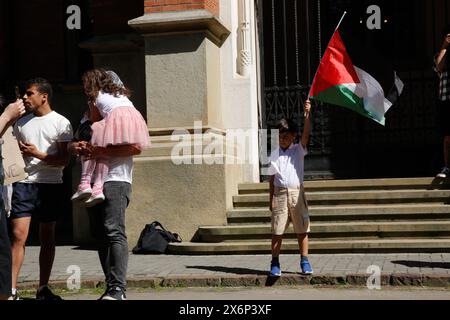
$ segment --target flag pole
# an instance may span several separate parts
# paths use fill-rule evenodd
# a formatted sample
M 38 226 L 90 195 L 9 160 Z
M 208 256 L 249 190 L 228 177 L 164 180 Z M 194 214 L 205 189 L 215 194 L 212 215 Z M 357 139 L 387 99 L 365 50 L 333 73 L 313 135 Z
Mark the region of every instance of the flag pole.
M 344 11 L 343 15 L 340 20 L 335 30 L 335 32 L 338 30 L 345 17 L 347 13 L 347 11 Z
M 344 12 L 334 32 L 332 37 L 330 39 L 329 44 L 328 42 L 327 48 L 328 48 L 331 41 L 331 40 L 336 32 L 337 32 L 345 17 L 347 13 L 347 11 L 344 11 Z M 314 78 L 313 77 L 313 82 L 317 75 L 317 73 L 320 67 L 320 62 L 319 65 L 316 71 Z M 310 91 L 308 95 L 308 100 L 310 100 L 311 94 L 312 84 L 311 87 Z

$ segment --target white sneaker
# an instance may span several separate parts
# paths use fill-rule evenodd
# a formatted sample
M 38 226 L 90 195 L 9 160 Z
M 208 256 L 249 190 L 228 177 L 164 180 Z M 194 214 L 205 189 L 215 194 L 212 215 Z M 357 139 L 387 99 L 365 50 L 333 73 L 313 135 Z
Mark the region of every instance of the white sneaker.
M 72 196 L 71 200 L 74 201 L 81 201 L 85 200 L 91 196 L 92 194 L 92 189 L 90 188 L 86 188 L 88 189 L 79 190 Z
M 96 195 L 91 195 L 89 199 L 84 202 L 85 207 L 92 207 L 104 201 L 105 199 L 105 197 L 103 193 Z
M 436 178 L 440 178 L 444 179 L 450 176 L 450 169 L 446 167 L 444 167 L 440 173 L 436 176 Z

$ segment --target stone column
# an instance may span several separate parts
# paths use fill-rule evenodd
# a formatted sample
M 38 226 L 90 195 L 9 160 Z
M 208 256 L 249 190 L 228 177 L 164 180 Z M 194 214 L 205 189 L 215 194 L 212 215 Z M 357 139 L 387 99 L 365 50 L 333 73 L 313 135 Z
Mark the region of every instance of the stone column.
M 226 211 L 232 208 L 232 196 L 237 194 L 237 184 L 243 181 L 243 165 L 233 163 L 233 155 L 227 154 L 226 142 L 226 135 L 223 116 L 221 76 L 223 69 L 221 58 L 221 48 L 231 31 L 220 20 L 219 0 L 146 0 L 144 4 L 144 16 L 129 21 L 129 25 L 141 34 L 145 42 L 145 71 L 147 102 L 147 118 L 152 138 L 152 148 L 136 158 L 134 174 L 133 197 L 127 216 L 127 227 L 130 243 L 134 243 L 145 224 L 158 220 L 171 231 L 179 233 L 185 241 L 195 240 L 198 227 L 204 225 L 226 225 Z M 210 144 L 215 141 L 215 147 Z
M 221 127 L 220 117 L 217 113 L 220 108 L 220 47 L 229 35 L 229 31 L 220 21 L 217 16 L 219 12 L 218 0 L 149 0 L 144 1 L 145 9 L 145 15 L 128 23 L 145 37 L 145 53 L 147 92 L 147 114 L 150 128 L 154 129 L 162 127 L 192 127 L 194 121 L 201 120 L 205 126 Z

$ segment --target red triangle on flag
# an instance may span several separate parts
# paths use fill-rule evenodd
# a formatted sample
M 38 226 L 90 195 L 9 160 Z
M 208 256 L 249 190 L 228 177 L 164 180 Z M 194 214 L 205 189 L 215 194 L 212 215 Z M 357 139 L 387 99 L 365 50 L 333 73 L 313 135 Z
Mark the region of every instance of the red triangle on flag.
M 338 85 L 356 83 L 360 83 L 360 81 L 340 34 L 337 30 L 334 34 L 322 59 L 318 70 L 313 82 L 309 96 L 313 97 L 325 90 Z

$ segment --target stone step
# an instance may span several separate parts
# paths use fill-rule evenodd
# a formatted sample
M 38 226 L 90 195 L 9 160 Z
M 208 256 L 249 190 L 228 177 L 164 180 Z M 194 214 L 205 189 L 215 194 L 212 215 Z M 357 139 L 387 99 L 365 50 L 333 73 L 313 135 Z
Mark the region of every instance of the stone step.
M 399 220 L 450 219 L 450 205 L 432 203 L 424 205 L 373 205 L 318 207 L 310 206 L 311 221 L 357 221 L 362 220 L 366 221 L 395 220 Z M 265 223 L 270 222 L 271 217 L 271 213 L 268 208 L 254 209 L 235 209 L 227 213 L 227 220 L 229 224 L 255 223 L 260 222 Z
M 416 203 L 450 202 L 450 190 L 394 190 L 390 191 L 384 190 L 378 191 L 354 191 L 332 192 L 307 192 L 306 195 L 309 205 L 323 205 L 370 204 Z M 239 195 L 233 197 L 234 208 L 247 207 L 265 207 L 269 206 L 269 194 L 253 194 L 249 195 Z
M 150 136 L 153 138 L 151 139 L 160 138 L 163 140 L 174 135 L 211 135 L 211 134 L 215 135 L 219 135 L 226 136 L 226 131 L 215 128 L 205 127 L 175 127 L 169 128 L 163 127 L 165 128 L 149 128 Z
M 422 178 L 406 178 L 402 179 L 379 179 L 357 180 L 339 180 L 305 181 L 305 187 L 306 191 L 334 191 L 357 190 L 375 190 L 416 189 L 432 190 L 441 189 L 450 189 L 450 179 Z M 247 183 L 238 185 L 239 194 L 248 194 L 269 193 L 269 183 Z
M 179 142 L 175 141 L 166 141 L 155 143 L 153 140 L 151 147 L 147 149 L 144 149 L 140 155 L 136 156 L 137 159 L 142 158 L 169 157 L 176 156 L 205 156 L 224 155 L 228 154 L 233 156 L 237 154 L 237 145 L 230 146 L 220 137 L 212 142 L 207 140 L 201 141 L 195 141 L 197 140 Z
M 197 142 L 168 142 L 166 143 L 162 143 L 154 144 L 149 148 L 143 151 L 137 158 L 165 157 L 171 157 L 173 152 L 176 156 L 183 155 L 187 156 L 190 155 L 200 155 L 205 154 L 206 148 L 212 146 L 207 143 Z M 208 149 L 208 155 L 221 155 L 225 154 L 228 150 L 226 145 L 218 143 L 213 145 L 218 147 L 216 148 Z
M 450 237 L 450 220 L 438 220 L 436 221 L 413 221 L 391 222 L 365 222 L 327 223 L 315 223 L 311 225 L 311 239 L 323 238 L 356 238 L 360 237 L 383 238 L 433 237 Z M 272 234 L 270 224 L 258 224 L 256 225 L 222 226 L 199 227 L 198 232 L 198 236 L 202 242 L 220 242 L 230 240 L 270 239 Z M 296 238 L 292 225 L 285 234 L 287 238 Z
M 206 137 L 202 134 L 173 134 L 175 135 L 171 135 L 159 136 L 151 137 L 151 141 L 153 145 L 154 144 L 171 143 L 181 141 L 200 141 Z
M 318 240 L 310 240 L 310 254 L 364 253 L 427 253 L 450 252 L 450 238 L 436 239 L 420 238 L 418 239 L 379 239 L 375 240 L 361 239 L 341 239 L 328 241 Z M 271 254 L 271 242 L 268 240 L 259 240 L 261 241 L 244 242 L 214 243 L 216 244 L 187 242 L 177 243 L 170 243 L 168 249 L 170 254 L 191 255 L 208 255 L 255 254 Z M 282 254 L 298 254 L 299 250 L 297 241 L 293 240 L 284 240 L 282 248 Z

